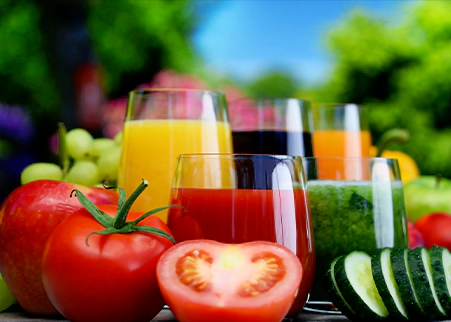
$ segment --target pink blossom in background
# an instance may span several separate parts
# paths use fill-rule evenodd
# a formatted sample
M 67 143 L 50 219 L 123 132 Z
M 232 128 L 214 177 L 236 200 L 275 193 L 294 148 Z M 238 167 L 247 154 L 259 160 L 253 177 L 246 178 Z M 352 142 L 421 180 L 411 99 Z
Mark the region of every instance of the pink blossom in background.
M 179 73 L 172 70 L 163 70 L 157 74 L 151 82 L 142 84 L 137 86 L 137 89 L 152 88 L 176 88 L 199 89 L 204 89 L 208 86 L 205 83 L 193 76 Z M 127 101 L 128 97 L 123 97 L 118 99 L 107 101 L 102 107 L 101 116 L 102 114 L 103 134 L 105 137 L 112 138 L 122 130 L 126 111 Z
M 282 121 L 278 114 L 278 110 L 272 100 L 245 98 L 240 98 L 240 99 L 229 101 L 228 106 L 229 110 L 231 127 L 233 131 L 239 131 L 266 130 L 273 129 L 278 127 L 278 123 Z
M 153 79 L 151 82 L 138 85 L 136 89 L 154 88 L 156 89 L 161 88 L 195 89 L 206 90 L 212 90 L 224 93 L 229 105 L 229 115 L 231 120 L 234 114 L 238 115 L 238 112 L 230 110 L 231 104 L 229 103 L 245 96 L 243 92 L 238 86 L 231 84 L 224 85 L 216 89 L 212 89 L 202 80 L 195 76 L 188 74 L 182 74 L 170 69 L 160 71 Z M 127 97 L 117 99 L 108 101 L 103 105 L 101 114 L 102 116 L 103 132 L 105 137 L 113 138 L 116 134 L 122 130 L 126 111 L 127 101 Z M 241 117 L 244 121 L 249 118 L 252 118 L 252 110 L 246 110 L 246 112 L 240 112 Z
M 122 130 L 126 111 L 127 101 L 127 97 L 117 99 L 108 101 L 102 107 L 101 116 L 102 114 L 103 133 L 104 137 L 110 138 L 114 138 L 114 136 Z
M 142 84 L 137 87 L 138 89 L 149 88 L 169 88 L 192 89 L 208 89 L 208 85 L 201 80 L 192 75 L 186 74 L 180 74 L 175 71 L 171 70 L 163 70 L 158 73 L 150 83 Z
M 226 96 L 228 102 L 235 101 L 235 100 L 244 98 L 246 96 L 242 90 L 242 89 L 237 86 L 233 84 L 225 84 L 227 85 L 223 85 L 217 90 L 220 92 L 224 93 Z
M 231 125 L 232 130 L 245 130 L 253 127 L 250 123 L 252 119 L 256 119 L 255 118 L 256 109 L 247 101 L 243 99 L 247 96 L 242 89 L 237 86 L 233 84 L 227 84 L 220 87 L 217 91 L 224 93 L 226 97 L 228 105 L 229 116 L 229 120 Z
M 59 146 L 59 142 L 58 133 L 56 132 L 54 133 L 53 133 L 49 139 L 49 147 L 52 154 L 56 155 L 58 154 Z

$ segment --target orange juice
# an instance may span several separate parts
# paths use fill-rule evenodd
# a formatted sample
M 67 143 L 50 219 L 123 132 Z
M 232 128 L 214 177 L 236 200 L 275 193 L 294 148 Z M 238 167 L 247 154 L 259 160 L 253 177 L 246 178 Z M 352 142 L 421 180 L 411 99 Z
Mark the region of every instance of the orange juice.
M 327 156 L 340 157 L 370 157 L 371 137 L 370 132 L 366 130 L 362 131 L 334 130 L 319 130 L 313 132 L 313 138 L 312 136 L 314 156 L 317 157 Z M 354 179 L 362 180 L 364 175 L 359 167 L 354 167 L 351 169 L 345 168 L 345 163 L 341 160 L 337 159 L 336 162 L 327 164 L 319 162 L 318 164 L 320 169 L 318 173 L 321 179 L 339 179 L 338 177 L 349 180 Z
M 170 194 L 174 172 L 179 154 L 188 153 L 210 153 L 217 152 L 232 153 L 232 147 L 231 132 L 229 123 L 195 120 L 134 120 L 124 122 L 122 154 L 121 163 L 118 180 L 118 185 L 123 188 L 128 196 L 137 188 L 143 178 L 150 182 L 148 186 L 135 202 L 132 210 L 146 212 L 158 207 L 170 205 Z M 166 222 L 167 218 L 167 211 L 162 211 L 155 214 Z
M 370 157 L 371 136 L 369 131 L 358 131 L 336 130 L 319 130 L 313 132 L 313 148 L 315 157 L 328 156 L 355 157 Z

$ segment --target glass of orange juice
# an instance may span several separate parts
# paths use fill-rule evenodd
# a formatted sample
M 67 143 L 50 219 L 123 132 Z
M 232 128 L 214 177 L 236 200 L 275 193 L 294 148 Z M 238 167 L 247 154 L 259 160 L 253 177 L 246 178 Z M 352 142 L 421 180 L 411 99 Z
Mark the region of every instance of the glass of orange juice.
M 339 104 L 329 103 L 318 103 L 312 105 L 313 123 L 312 139 L 313 145 L 313 153 L 315 157 L 370 157 L 371 137 L 366 114 L 365 109 L 362 105 L 348 103 Z M 318 164 L 323 174 L 327 177 L 336 177 L 341 175 L 345 179 L 363 179 L 364 171 L 359 167 L 348 169 L 345 163 L 337 162 L 333 163 L 325 164 Z
M 134 203 L 133 210 L 146 212 L 156 208 L 170 205 L 170 195 L 173 177 L 179 155 L 187 153 L 232 153 L 232 142 L 226 97 L 223 93 L 202 90 L 168 89 L 141 89 L 130 92 L 128 102 L 123 131 L 122 151 L 120 167 L 118 178 L 118 185 L 124 189 L 127 195 L 131 194 L 144 179 L 148 180 L 149 185 Z M 161 211 L 155 214 L 166 222 L 167 218 L 167 211 Z

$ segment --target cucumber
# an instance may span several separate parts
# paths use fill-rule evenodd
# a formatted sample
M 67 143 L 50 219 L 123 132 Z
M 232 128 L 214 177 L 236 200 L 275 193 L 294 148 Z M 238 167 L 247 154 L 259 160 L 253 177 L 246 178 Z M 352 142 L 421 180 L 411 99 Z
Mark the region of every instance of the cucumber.
M 389 317 L 397 321 L 408 320 L 408 314 L 405 306 L 402 300 L 394 277 L 390 258 L 391 248 L 385 248 L 380 250 L 371 257 L 371 264 L 372 272 L 375 284 L 384 303 L 389 313 Z
M 429 319 L 442 319 L 446 317 L 446 314 L 438 299 L 433 281 L 431 264 L 429 257 L 429 253 L 427 249 L 423 247 L 418 247 L 408 251 L 408 261 L 414 288 L 421 306 L 424 312 L 427 313 Z
M 342 295 L 345 302 L 350 304 L 352 309 L 358 317 L 364 317 L 364 320 L 378 320 L 385 319 L 389 314 L 379 294 L 372 275 L 371 266 L 371 258 L 367 253 L 360 251 L 354 251 L 349 254 L 338 259 L 335 265 L 334 273 L 336 284 Z
M 410 319 L 421 320 L 427 320 L 428 318 L 424 313 L 416 294 L 413 286 L 407 259 L 408 253 L 408 248 L 396 248 L 391 250 L 390 257 L 392 265 L 393 274 L 403 303 L 404 303 L 408 315 Z
M 447 316 L 451 316 L 451 255 L 450 251 L 446 248 L 437 246 L 432 246 L 429 251 L 429 253 L 432 269 L 432 274 L 434 282 L 436 294 L 441 304 L 447 315 Z
M 340 257 L 336 257 L 332 262 L 328 270 L 324 276 L 322 280 L 323 287 L 327 297 L 341 313 L 347 317 L 351 320 L 359 320 L 365 317 L 358 317 L 348 303 L 344 299 L 341 293 L 336 284 L 335 277 L 335 265 Z

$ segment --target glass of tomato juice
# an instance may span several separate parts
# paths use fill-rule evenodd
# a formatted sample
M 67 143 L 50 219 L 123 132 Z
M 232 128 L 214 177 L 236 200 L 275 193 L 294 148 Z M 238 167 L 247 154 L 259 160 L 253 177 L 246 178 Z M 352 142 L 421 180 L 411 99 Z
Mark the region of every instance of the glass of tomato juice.
M 131 194 L 145 178 L 149 184 L 147 188 L 137 199 L 132 210 L 146 212 L 155 208 L 169 206 L 172 180 L 179 154 L 186 153 L 222 152 L 228 153 L 232 151 L 231 129 L 229 124 L 227 102 L 224 94 L 205 90 L 165 89 L 139 89 L 129 93 L 126 115 L 123 129 L 122 152 L 117 184 L 124 189 L 127 195 Z M 167 210 L 155 214 L 162 219 L 167 221 Z
M 303 266 L 303 276 L 299 291 L 288 315 L 296 315 L 306 303 L 313 281 L 315 269 L 315 257 L 311 217 L 305 187 L 304 171 L 301 157 L 281 155 L 221 154 L 184 154 L 179 157 L 172 190 L 172 205 L 183 206 L 170 208 L 168 218 L 168 225 L 177 242 L 195 239 L 210 239 L 225 243 L 241 243 L 260 240 L 276 242 L 287 247 L 297 255 Z

